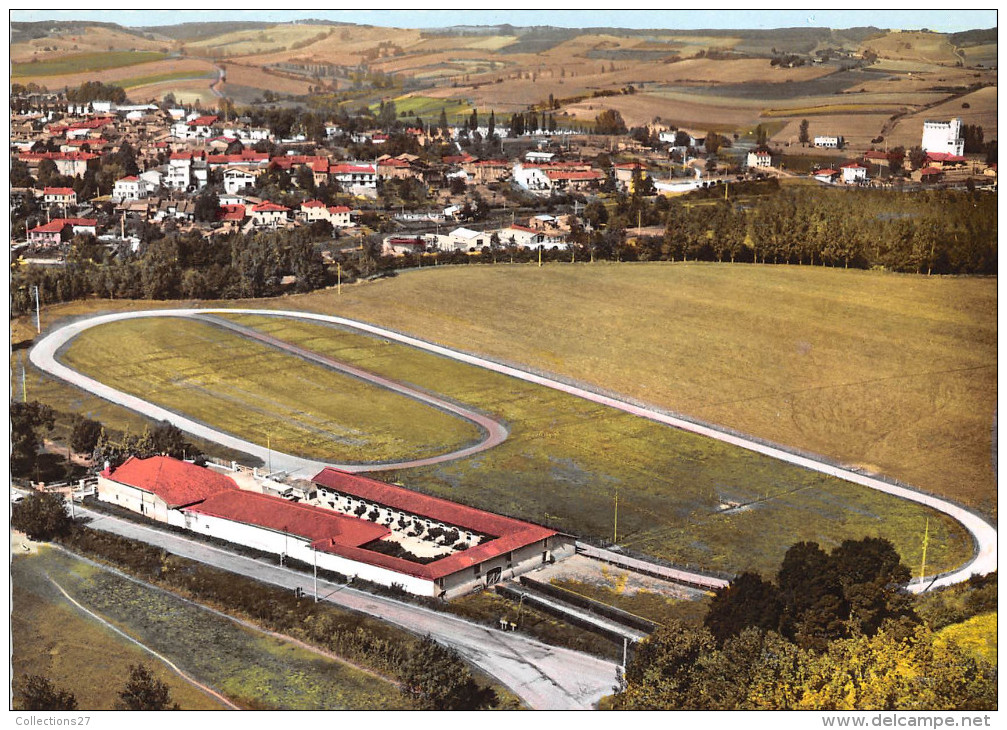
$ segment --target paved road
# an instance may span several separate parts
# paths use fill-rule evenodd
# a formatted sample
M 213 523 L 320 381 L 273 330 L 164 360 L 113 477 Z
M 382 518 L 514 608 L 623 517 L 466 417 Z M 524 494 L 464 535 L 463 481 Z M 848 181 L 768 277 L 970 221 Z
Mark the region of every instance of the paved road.
M 724 442 L 792 464 L 928 506 L 957 520 L 972 536 L 976 547 L 973 559 L 953 572 L 912 582 L 909 590 L 920 592 L 930 587 L 949 585 L 967 580 L 972 574 L 987 574 L 997 569 L 997 530 L 976 514 L 951 502 L 848 469 L 728 432 L 550 378 L 439 345 L 374 325 L 331 315 L 285 310 L 233 309 L 174 309 L 115 313 L 78 321 L 52 332 L 35 345 L 30 354 L 31 362 L 41 369 L 107 399 L 159 420 L 169 420 L 189 433 L 265 458 L 266 450 L 182 417 L 106 386 L 56 362 L 54 356 L 57 350 L 81 331 L 99 324 L 138 317 L 193 316 L 224 313 L 276 316 L 315 321 L 347 327 L 402 343 L 449 358 L 560 391 L 641 417 Z M 302 471 L 308 463 L 311 469 L 318 469 L 317 463 L 280 455 L 291 467 L 292 472 Z
M 420 635 L 428 634 L 437 641 L 455 648 L 463 657 L 507 686 L 533 709 L 592 709 L 600 698 L 612 692 L 617 680 L 615 663 L 575 651 L 547 645 L 517 633 L 503 632 L 469 622 L 451 615 L 354 590 L 350 587 L 319 580 L 319 595 L 329 602 L 385 620 Z M 289 589 L 300 587 L 310 596 L 313 590 L 312 576 L 240 555 L 151 527 L 99 513 L 77 506 L 77 514 L 92 518 L 89 527 L 131 538 L 160 547 L 174 554 Z

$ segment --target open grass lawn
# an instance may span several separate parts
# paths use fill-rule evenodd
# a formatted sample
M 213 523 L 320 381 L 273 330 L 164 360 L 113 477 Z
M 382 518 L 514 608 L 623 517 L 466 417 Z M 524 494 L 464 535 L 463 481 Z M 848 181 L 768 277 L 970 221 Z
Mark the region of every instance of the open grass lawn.
M 46 571 L 63 585 L 68 566 L 55 551 L 47 549 L 42 555 L 17 555 L 11 563 L 12 606 L 10 640 L 12 653 L 11 666 L 15 684 L 19 683 L 23 675 L 38 674 L 48 677 L 55 685 L 74 693 L 80 710 L 111 710 L 129 674 L 129 666 L 142 663 L 152 670 L 155 677 L 168 685 L 173 699 L 185 710 L 226 709 L 222 703 L 193 686 L 151 655 L 95 621 L 70 604 L 46 578 Z M 80 562 L 77 567 L 88 572 L 91 566 Z
M 108 324 L 85 332 L 67 347 L 62 357 L 66 364 L 122 390 L 260 444 L 270 443 L 277 451 L 338 462 L 353 461 L 372 462 L 439 454 L 478 440 L 480 431 L 474 425 L 411 399 L 292 356 L 205 323 L 174 319 L 145 319 Z
M 311 310 L 351 317 L 404 331 L 438 343 L 567 376 L 682 413 L 792 447 L 823 454 L 845 464 L 862 466 L 996 514 L 996 482 L 990 459 L 996 396 L 996 278 L 928 277 L 814 267 L 652 263 L 433 268 L 366 285 L 344 287 L 342 297 L 330 290 L 263 304 L 268 307 Z M 629 444 L 657 469 L 656 445 Z
M 952 641 L 979 657 L 997 665 L 997 628 L 998 620 L 996 611 L 972 617 L 966 621 L 948 626 L 938 632 L 938 640 Z
M 512 432 L 505 444 L 473 457 L 429 467 L 386 472 L 383 477 L 434 494 L 599 539 L 612 539 L 615 495 L 619 493 L 619 545 L 680 563 L 730 571 L 753 569 L 773 573 L 791 543 L 813 539 L 830 548 L 846 537 L 884 536 L 895 542 L 908 566 L 920 565 L 920 533 L 929 514 L 931 539 L 927 566 L 952 567 L 969 557 L 972 545 L 956 524 L 921 507 L 869 490 L 532 384 L 385 341 L 333 327 L 278 318 L 229 315 L 233 319 L 303 347 L 446 396 L 505 420 Z M 722 511 L 727 502 L 751 504 L 746 510 Z
M 240 625 L 227 618 L 158 589 L 143 585 L 52 549 L 35 556 L 18 558 L 14 563 L 28 588 L 39 592 L 19 607 L 15 590 L 15 622 L 23 607 L 30 618 L 41 599 L 49 601 L 52 611 L 65 612 L 65 600 L 52 600 L 45 572 L 55 578 L 72 597 L 147 646 L 169 658 L 190 675 L 217 690 L 237 704 L 258 709 L 409 709 L 409 703 L 400 695 L 396 686 L 371 674 L 289 642 Z M 15 669 L 21 641 L 44 642 L 58 656 L 67 649 L 74 650 L 91 633 L 115 636 L 72 607 L 66 607 L 84 618 L 79 621 L 88 631 L 78 636 L 65 630 L 43 612 L 35 625 L 14 625 Z M 113 698 L 127 674 L 112 664 L 99 670 L 83 650 L 76 672 L 83 687 L 95 693 L 95 703 Z M 220 704 L 196 689 L 140 649 L 129 661 L 157 664 L 173 677 L 172 694 L 184 707 L 206 709 Z M 77 686 L 67 677 L 66 686 L 75 691 Z M 82 695 L 78 694 L 79 705 L 86 707 Z M 91 706 L 106 709 L 111 703 Z M 65 680 L 52 676 L 58 685 Z
M 67 74 L 95 71 L 128 66 L 159 60 L 165 57 L 164 53 L 149 51 L 110 51 L 77 54 L 64 56 L 45 61 L 18 63 L 13 64 L 11 71 L 13 77 L 57 76 Z

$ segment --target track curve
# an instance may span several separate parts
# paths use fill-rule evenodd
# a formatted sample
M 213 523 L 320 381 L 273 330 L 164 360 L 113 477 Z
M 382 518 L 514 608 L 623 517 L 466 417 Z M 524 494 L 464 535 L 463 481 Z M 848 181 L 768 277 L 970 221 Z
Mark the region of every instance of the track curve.
M 419 349 L 546 387 L 693 433 L 701 435 L 792 464 L 927 506 L 956 520 L 970 533 L 976 546 L 972 560 L 952 572 L 915 580 L 909 584 L 909 590 L 916 592 L 961 582 L 976 574 L 984 575 L 997 570 L 997 530 L 979 515 L 949 501 L 880 479 L 706 425 L 700 424 L 560 381 L 429 342 L 381 327 L 341 317 L 300 311 L 233 308 L 194 309 L 190 308 L 123 312 L 88 318 L 64 326 L 50 333 L 31 349 L 30 360 L 38 368 L 113 402 L 159 420 L 168 420 L 192 434 L 266 459 L 269 453 L 266 449 L 221 432 L 103 384 L 57 362 L 55 353 L 82 331 L 101 324 L 139 317 L 196 317 L 209 314 L 246 314 L 300 319 L 338 325 L 399 342 Z M 331 465 L 273 452 L 273 464 L 290 464 L 279 468 L 292 473 L 302 473 Z M 383 468 L 403 468 L 417 463 L 403 462 L 398 465 L 348 465 L 340 467 L 354 472 Z M 451 455 L 442 455 L 440 461 L 451 460 Z

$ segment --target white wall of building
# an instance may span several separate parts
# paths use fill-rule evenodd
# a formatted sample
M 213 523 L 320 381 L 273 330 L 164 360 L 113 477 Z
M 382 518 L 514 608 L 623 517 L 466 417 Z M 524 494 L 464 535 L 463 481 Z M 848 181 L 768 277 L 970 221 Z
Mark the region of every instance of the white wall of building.
M 922 149 L 926 152 L 946 153 L 959 156 L 964 155 L 964 139 L 961 134 L 961 118 L 956 118 L 946 122 L 936 121 L 925 121 L 922 138 Z

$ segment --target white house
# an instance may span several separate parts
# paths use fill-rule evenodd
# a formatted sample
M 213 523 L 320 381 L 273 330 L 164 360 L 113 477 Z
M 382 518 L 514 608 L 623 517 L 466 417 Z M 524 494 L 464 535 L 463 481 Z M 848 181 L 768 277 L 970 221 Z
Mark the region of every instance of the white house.
M 842 147 L 844 141 L 841 136 L 816 136 L 813 143 L 815 147 L 819 148 L 836 149 Z
M 841 171 L 844 184 L 858 184 L 866 181 L 867 177 L 867 168 L 859 163 L 854 162 L 842 166 Z
M 501 229 L 498 233 L 502 245 L 508 245 L 512 242 L 520 248 L 537 249 L 549 249 L 566 250 L 568 246 L 562 237 L 532 228 L 516 224 L 513 224 L 507 228 Z
M 43 191 L 43 201 L 46 205 L 73 206 L 77 206 L 77 198 L 76 193 L 73 188 L 67 187 L 45 187 Z
M 224 168 L 223 175 L 223 182 L 226 193 L 233 195 L 238 194 L 254 187 L 257 177 L 257 175 L 249 170 L 232 167 Z
M 342 163 L 344 164 L 331 165 L 328 170 L 329 178 L 337 182 L 342 189 L 357 195 L 376 196 L 378 178 L 377 165 L 367 163 Z
M 287 222 L 290 209 L 285 206 L 267 201 L 261 203 L 253 206 L 250 211 L 254 224 L 258 226 L 274 226 Z
M 960 156 L 964 155 L 964 139 L 961 135 L 961 129 L 962 123 L 960 118 L 956 118 L 949 121 L 941 121 L 925 120 L 922 137 L 922 148 L 924 152 L 937 152 Z
M 544 171 L 538 167 L 527 167 L 517 162 L 513 167 L 512 176 L 513 181 L 519 185 L 523 189 L 534 192 L 540 192 L 552 190 L 552 183 Z
M 446 245 L 446 250 L 467 252 L 472 251 L 478 251 L 489 245 L 490 234 L 469 229 L 462 227 L 453 230 L 448 234 L 447 241 L 441 240 L 440 244 L 443 249 Z
M 772 166 L 772 156 L 770 150 L 766 148 L 756 148 L 748 153 L 747 158 L 747 164 L 748 168 L 756 168 L 760 167 L 765 168 Z
M 547 163 L 552 161 L 555 156 L 554 153 L 535 151 L 528 151 L 525 155 L 525 160 L 529 162 L 538 163 Z
M 821 169 L 814 173 L 813 177 L 820 182 L 830 184 L 834 182 L 839 175 L 839 171 L 829 168 Z
M 146 197 L 146 189 L 137 176 L 127 176 L 116 181 L 113 190 L 113 198 L 120 200 L 137 200 L 142 197 Z

